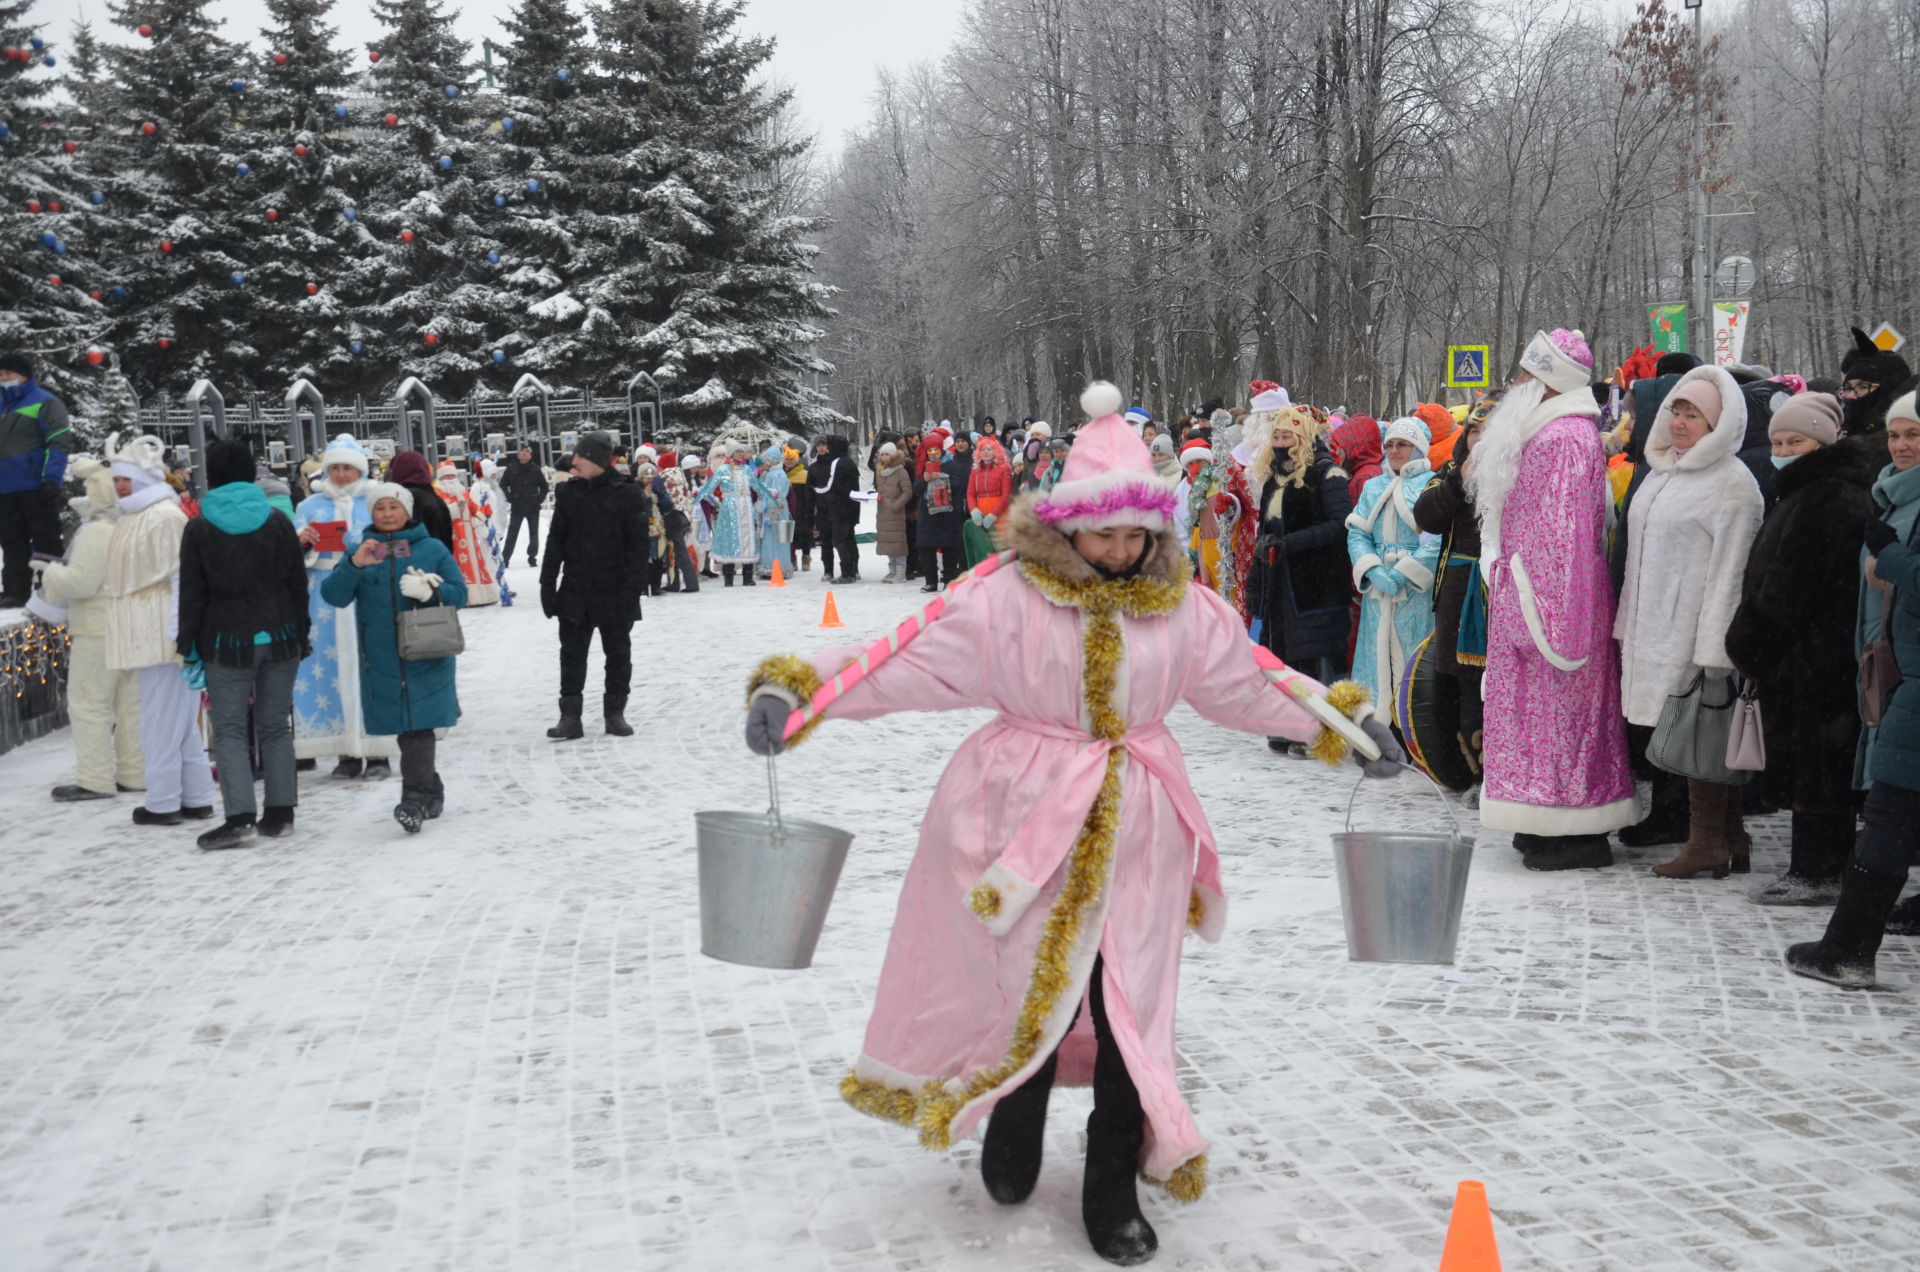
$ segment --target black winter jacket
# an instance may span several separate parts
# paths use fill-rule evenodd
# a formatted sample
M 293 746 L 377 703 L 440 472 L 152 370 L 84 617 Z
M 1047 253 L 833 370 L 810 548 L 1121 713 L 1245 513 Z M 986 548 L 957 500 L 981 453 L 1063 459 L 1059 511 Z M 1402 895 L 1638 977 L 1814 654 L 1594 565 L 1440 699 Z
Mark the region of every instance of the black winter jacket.
M 628 476 L 608 469 L 592 479 L 577 478 L 560 483 L 543 552 L 541 590 L 543 611 L 550 617 L 596 625 L 639 621 L 649 548 L 647 497 Z
M 549 483 L 537 457 L 525 463 L 520 462 L 517 455 L 504 464 L 499 484 L 511 509 L 523 513 L 536 511 L 548 493 Z
M 180 551 L 178 630 L 176 647 L 183 657 L 196 657 L 208 665 L 249 666 L 253 664 L 256 633 L 268 634 L 267 661 L 299 659 L 311 629 L 304 551 L 290 519 L 275 509 L 258 529 L 244 534 L 226 534 L 204 516 L 192 519 L 184 530 Z
M 1261 522 L 1248 586 L 1254 613 L 1264 619 L 1260 642 L 1290 664 L 1322 658 L 1344 658 L 1348 633 L 1351 586 L 1345 520 L 1352 510 L 1347 473 L 1328 456 L 1316 454 L 1301 486 L 1283 485 L 1279 476 L 1269 477 L 1260 493 Z
M 839 435 L 829 435 L 822 439 L 827 447 L 827 455 L 814 459 L 809 466 L 808 484 L 815 493 L 816 533 L 824 532 L 827 527 L 821 523 L 824 518 L 837 526 L 858 523 L 858 506 L 851 496 L 860 487 L 858 466 L 851 456 L 849 439 Z

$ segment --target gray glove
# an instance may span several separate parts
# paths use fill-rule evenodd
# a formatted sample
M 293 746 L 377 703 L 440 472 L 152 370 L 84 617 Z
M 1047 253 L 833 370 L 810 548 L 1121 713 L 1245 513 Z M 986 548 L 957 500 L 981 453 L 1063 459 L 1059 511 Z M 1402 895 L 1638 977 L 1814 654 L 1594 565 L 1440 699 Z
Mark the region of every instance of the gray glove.
M 1398 775 L 1404 768 L 1406 757 L 1385 721 L 1376 716 L 1371 716 L 1360 725 L 1363 731 L 1381 750 L 1381 759 L 1368 761 L 1358 749 L 1351 751 L 1351 757 L 1362 769 L 1366 778 L 1390 778 Z
M 775 694 L 761 693 L 751 701 L 745 727 L 746 744 L 755 755 L 770 756 L 779 754 L 785 750 L 784 729 L 792 710 L 788 703 Z

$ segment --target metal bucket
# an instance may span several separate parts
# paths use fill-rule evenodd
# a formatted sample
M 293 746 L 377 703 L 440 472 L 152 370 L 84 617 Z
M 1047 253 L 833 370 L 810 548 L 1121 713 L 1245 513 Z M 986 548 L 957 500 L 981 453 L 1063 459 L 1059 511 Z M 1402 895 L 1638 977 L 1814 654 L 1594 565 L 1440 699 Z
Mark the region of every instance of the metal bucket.
M 696 812 L 702 953 L 720 960 L 763 968 L 800 969 L 810 966 L 853 836 L 839 829 L 816 822 L 781 817 L 769 758 L 771 806 L 765 814 L 720 811 Z
M 1354 831 L 1351 826 L 1353 795 L 1347 808 L 1347 830 L 1332 837 L 1350 961 L 1453 964 L 1472 855 L 1472 840 L 1462 834 L 1450 805 L 1433 785 L 1453 827 L 1451 833 Z

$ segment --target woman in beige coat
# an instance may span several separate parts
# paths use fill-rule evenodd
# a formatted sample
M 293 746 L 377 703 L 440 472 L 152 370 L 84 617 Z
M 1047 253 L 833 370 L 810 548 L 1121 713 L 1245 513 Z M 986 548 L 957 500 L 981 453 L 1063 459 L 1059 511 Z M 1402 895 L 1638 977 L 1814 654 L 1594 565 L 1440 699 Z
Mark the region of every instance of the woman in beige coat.
M 913 497 L 912 481 L 902 454 L 894 443 L 885 443 L 876 454 L 875 490 L 878 496 L 876 551 L 889 559 L 889 571 L 880 581 L 884 583 L 905 582 L 905 569 L 909 552 L 906 523 L 908 507 Z

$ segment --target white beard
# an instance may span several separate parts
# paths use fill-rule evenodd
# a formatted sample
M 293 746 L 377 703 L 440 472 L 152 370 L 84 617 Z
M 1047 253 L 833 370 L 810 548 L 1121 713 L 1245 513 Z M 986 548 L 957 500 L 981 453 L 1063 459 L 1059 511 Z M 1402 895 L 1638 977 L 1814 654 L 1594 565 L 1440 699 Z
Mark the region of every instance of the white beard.
M 1546 398 L 1547 386 L 1537 378 L 1511 387 L 1485 422 L 1480 439 L 1472 446 L 1466 469 L 1466 487 L 1482 525 L 1483 559 L 1489 564 L 1500 557 L 1500 523 L 1504 506 L 1518 479 L 1521 453 L 1533 434 L 1528 422 Z

